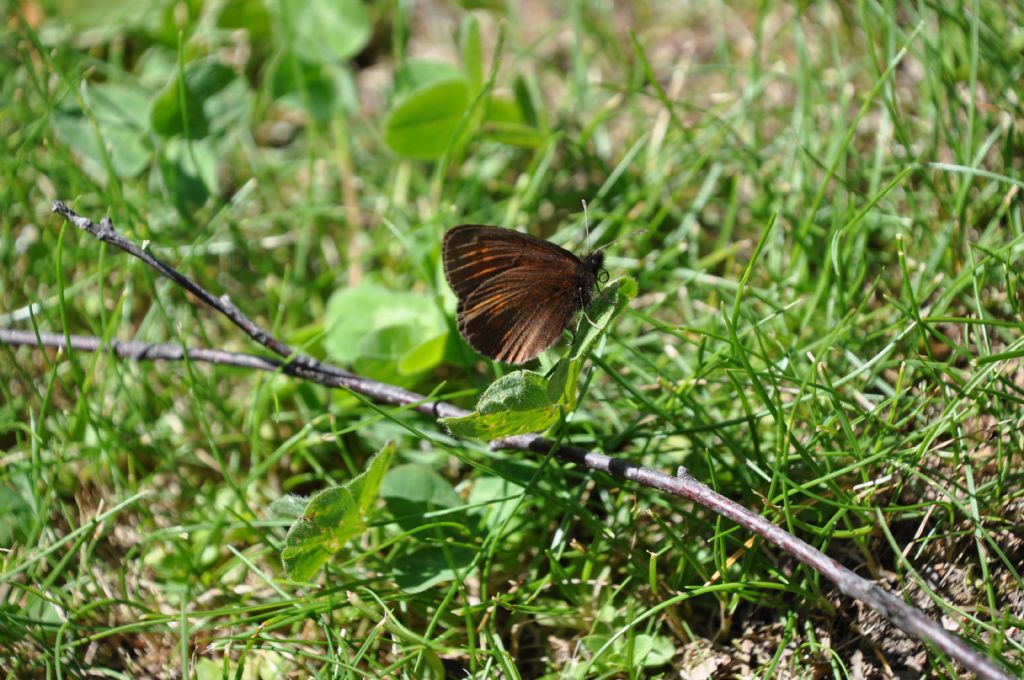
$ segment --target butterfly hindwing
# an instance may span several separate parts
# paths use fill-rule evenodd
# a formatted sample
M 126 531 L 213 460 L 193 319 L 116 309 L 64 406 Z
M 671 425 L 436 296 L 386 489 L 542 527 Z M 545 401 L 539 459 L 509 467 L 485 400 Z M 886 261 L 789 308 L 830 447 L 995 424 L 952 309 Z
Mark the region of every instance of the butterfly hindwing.
M 588 302 L 602 258 L 600 250 L 582 260 L 555 244 L 513 230 L 483 225 L 460 225 L 445 233 L 442 256 L 446 277 L 458 300 L 457 318 L 459 331 L 471 346 L 480 353 L 502 362 L 520 364 L 532 359 L 556 342 L 576 312 Z
M 458 305 L 458 323 L 460 332 L 470 345 L 480 353 L 506 363 L 519 364 L 532 359 L 556 342 L 577 309 L 564 301 L 571 300 L 572 290 L 564 283 L 573 279 L 549 277 L 542 272 L 517 270 L 507 271 L 485 282 Z

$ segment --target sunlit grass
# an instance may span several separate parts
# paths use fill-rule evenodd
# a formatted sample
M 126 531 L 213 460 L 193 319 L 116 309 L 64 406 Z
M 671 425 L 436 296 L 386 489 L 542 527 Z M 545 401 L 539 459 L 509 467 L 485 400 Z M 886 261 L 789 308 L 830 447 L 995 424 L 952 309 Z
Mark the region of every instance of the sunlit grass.
M 610 247 L 608 268 L 638 280 L 639 294 L 583 372 L 579 408 L 552 436 L 670 472 L 679 466 L 865 576 L 881 581 L 1018 673 L 1024 666 L 1022 643 L 1022 346 L 1021 9 L 981 1 L 924 6 L 900 3 L 658 7 L 591 4 L 509 10 L 489 117 L 460 120 L 473 134 L 447 149 L 447 163 L 400 158 L 385 145 L 385 117 L 394 102 L 396 59 L 438 56 L 486 85 L 499 16 L 479 11 L 480 50 L 473 49 L 463 11 L 375 4 L 368 13 L 380 34 L 355 60 L 334 59 L 321 71 L 274 71 L 292 46 L 276 14 L 242 13 L 233 25 L 209 7 L 183 17 L 171 7 L 130 28 L 115 16 L 90 33 L 49 9 L 11 8 L 1 73 L 0 316 L 5 326 L 255 352 L 238 331 L 149 270 L 48 215 L 57 197 L 96 219 L 108 213 L 120 230 L 240 307 L 287 342 L 328 358 L 339 351 L 325 322 L 335 290 L 358 290 L 346 319 L 373 316 L 375 290 L 429 332 L 444 335 L 454 308 L 438 262 L 441 234 L 454 223 L 483 222 L 524 229 L 577 251 L 585 250 L 581 200 L 588 200 L 594 245 L 643 229 Z M 893 671 L 956 678 L 949 660 L 903 635 L 790 559 L 702 509 L 542 458 L 453 439 L 431 419 L 405 410 L 378 409 L 290 378 L 194 364 L 124 363 L 99 355 L 0 348 L 0 544 L 4 549 L 0 663 L 14 676 L 124 669 L 140 677 L 171 666 L 207 678 L 263 666 L 292 674 L 497 676 L 673 674 L 705 662 L 766 677 Z M 287 494 L 309 495 L 355 477 L 387 440 L 396 443 L 396 472 L 368 531 L 338 553 L 314 586 L 285 582 L 280 553 L 289 523 L 269 506 Z M 467 406 L 497 373 L 448 336 L 442 360 L 422 372 L 401 373 L 391 356 L 354 351 L 352 367 Z M 217 134 L 185 141 L 178 117 L 155 123 L 152 102 L 190 103 L 161 93 L 189 64 L 206 58 L 228 65 L 223 86 L 204 101 Z M 96 96 L 99 83 L 131 90 L 112 105 Z

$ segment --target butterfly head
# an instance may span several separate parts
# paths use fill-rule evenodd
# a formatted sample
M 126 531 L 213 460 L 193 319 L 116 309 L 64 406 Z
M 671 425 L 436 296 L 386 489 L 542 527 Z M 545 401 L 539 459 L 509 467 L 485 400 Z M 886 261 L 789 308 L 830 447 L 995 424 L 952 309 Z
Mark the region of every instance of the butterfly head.
M 603 266 L 605 256 L 603 250 L 599 249 L 590 253 L 582 258 L 578 272 L 576 286 L 578 294 L 579 307 L 584 310 L 591 302 L 594 289 L 597 284 L 607 282 L 609 275 Z
M 609 273 L 604 267 L 605 252 L 600 249 L 590 253 L 583 258 L 583 268 L 588 272 L 595 282 L 603 284 L 609 280 Z

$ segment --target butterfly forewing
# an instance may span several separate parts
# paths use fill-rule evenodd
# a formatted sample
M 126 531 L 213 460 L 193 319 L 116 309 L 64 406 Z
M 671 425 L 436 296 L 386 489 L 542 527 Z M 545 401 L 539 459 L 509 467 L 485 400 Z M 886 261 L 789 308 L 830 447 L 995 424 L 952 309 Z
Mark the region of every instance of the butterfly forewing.
M 557 245 L 512 230 L 480 225 L 463 225 L 446 232 L 443 248 L 443 260 L 447 279 L 459 302 L 457 313 L 459 331 L 475 350 L 499 361 L 516 364 L 528 361 L 555 343 L 584 301 L 577 290 L 589 269 L 579 258 Z
M 570 252 L 550 242 L 513 230 L 483 225 L 461 225 L 450 230 L 444 235 L 443 258 L 447 280 L 458 297 L 469 294 L 483 282 L 508 270 L 518 268 L 542 267 L 549 269 L 551 277 L 574 271 L 580 264 L 580 260 Z

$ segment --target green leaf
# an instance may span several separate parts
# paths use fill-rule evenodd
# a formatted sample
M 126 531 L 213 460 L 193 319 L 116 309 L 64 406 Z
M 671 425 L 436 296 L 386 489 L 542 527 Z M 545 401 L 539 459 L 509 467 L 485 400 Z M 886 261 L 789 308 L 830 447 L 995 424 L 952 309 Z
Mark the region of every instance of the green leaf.
M 469 83 L 474 90 L 479 90 L 483 82 L 484 63 L 479 22 L 473 14 L 468 13 L 464 16 L 460 31 L 460 40 L 463 66 L 469 78 Z
M 557 365 L 550 380 L 532 371 L 516 371 L 500 378 L 489 386 L 481 396 L 475 411 L 467 416 L 441 419 L 441 423 L 456 437 L 491 440 L 523 433 L 543 431 L 557 422 L 563 412 L 570 412 L 576 408 L 576 384 L 586 358 L 596 343 L 637 293 L 637 285 L 633 279 L 625 278 L 610 283 L 593 302 L 581 320 L 568 356 Z
M 542 121 L 538 111 L 541 105 L 541 99 L 536 82 L 533 78 L 528 78 L 520 75 L 515 78 L 513 87 L 518 110 L 525 124 L 535 128 L 540 127 Z
M 167 160 L 175 164 L 185 173 L 201 182 L 206 191 L 211 194 L 217 192 L 218 188 L 217 171 L 218 155 L 212 146 L 211 142 L 206 140 L 188 141 L 181 139 L 171 139 L 164 145 L 164 153 Z
M 490 123 L 521 124 L 524 120 L 518 102 L 510 98 L 495 96 L 488 99 L 486 104 L 485 113 L 485 120 Z
M 249 42 L 255 49 L 266 50 L 272 38 L 272 22 L 264 0 L 225 0 L 221 6 L 216 19 L 216 24 L 219 28 L 248 31 Z
M 589 354 L 600 337 L 606 333 L 612 322 L 626 307 L 639 291 L 636 281 L 628 276 L 613 281 L 606 286 L 588 308 L 586 317 L 582 320 L 575 336 L 569 356 L 570 360 L 582 360 Z
M 416 376 L 432 369 L 442 363 L 448 338 L 448 332 L 434 336 L 420 343 L 404 354 L 398 362 L 398 370 L 401 375 Z
M 267 512 L 268 516 L 275 519 L 286 519 L 294 521 L 302 517 L 308 503 L 308 499 L 294 494 L 289 494 L 275 499 L 270 505 Z
M 401 556 L 394 561 L 395 579 L 398 586 L 407 592 L 414 593 L 421 592 L 440 583 L 466 577 L 469 568 L 473 563 L 475 552 L 465 548 L 439 547 L 430 546 L 422 548 Z
M 328 120 L 333 114 L 336 108 L 336 88 L 330 70 L 318 62 L 312 62 L 302 59 L 294 51 L 286 50 L 276 58 L 270 68 L 270 92 L 275 99 L 307 111 L 312 118 L 322 122 Z
M 324 349 L 333 360 L 352 365 L 369 377 L 382 380 L 394 380 L 406 384 L 441 362 L 442 356 L 431 344 L 448 331 L 445 321 L 433 300 L 424 294 L 392 290 L 371 282 L 364 282 L 352 288 L 339 289 L 331 297 L 326 307 Z
M 35 513 L 31 484 L 25 476 L 18 474 L 6 480 L 0 485 L 0 545 L 7 546 L 23 542 L 32 525 L 32 519 Z
M 154 11 L 153 3 L 134 0 L 59 0 L 56 4 L 56 13 L 66 22 L 82 32 L 91 29 L 100 29 L 114 32 L 128 28 L 150 25 Z
M 300 581 L 309 581 L 328 559 L 341 549 L 347 542 L 365 532 L 367 518 L 378 496 L 381 483 L 394 455 L 395 447 L 390 442 L 369 461 L 365 471 L 342 486 L 326 489 L 314 495 L 309 501 L 302 516 L 289 529 L 281 555 L 289 578 Z
M 622 312 L 637 293 L 637 285 L 634 279 L 627 277 L 610 282 L 592 303 L 580 323 L 568 356 L 554 371 L 550 380 L 549 394 L 551 398 L 565 405 L 569 412 L 576 409 L 576 384 L 586 358 L 602 335 L 606 332 L 615 318 Z
M 217 179 L 216 170 L 217 156 L 207 140 L 188 141 L 181 139 L 171 139 L 165 146 L 159 164 L 163 188 L 169 196 L 174 198 L 180 211 L 185 214 L 203 205 L 209 196 L 217 190 Z
M 463 77 L 463 72 L 456 66 L 447 62 L 428 59 L 408 59 L 403 62 L 394 75 L 396 100 L 400 100 L 407 96 L 414 91 L 439 81 L 457 79 Z
M 406 464 L 390 470 L 381 485 L 380 493 L 390 513 L 404 530 L 409 531 L 434 521 L 424 516 L 432 511 L 454 508 L 463 505 L 463 501 L 447 480 L 429 467 L 416 464 Z
M 208 135 L 213 127 L 212 122 L 216 117 L 215 113 L 218 103 L 216 96 L 237 78 L 234 71 L 214 58 L 192 61 L 184 67 L 184 93 L 180 93 L 181 81 L 177 74 L 152 101 L 150 118 L 152 130 L 165 137 L 185 134 L 192 139 L 199 139 Z M 186 109 L 184 115 L 181 106 L 183 96 Z
M 527 148 L 537 148 L 543 145 L 547 139 L 547 135 L 535 127 L 524 122 L 519 103 L 515 100 L 502 97 L 492 97 L 487 102 L 484 119 L 485 123 L 483 131 L 489 138 L 502 143 Z
M 469 86 L 464 78 L 458 77 L 439 81 L 415 90 L 391 110 L 385 122 L 385 142 L 396 153 L 418 159 L 431 160 L 440 157 L 448 147 L 469 105 Z
M 507 374 L 491 384 L 481 396 L 476 409 L 483 414 L 499 413 L 511 410 L 526 411 L 547 406 L 551 403 L 547 394 L 547 378 L 535 372 L 526 370 L 521 370 Z
M 469 506 L 479 508 L 477 512 L 481 513 L 481 522 L 488 528 L 497 528 L 502 526 L 519 507 L 516 499 L 522 495 L 525 482 L 517 483 L 518 480 L 505 478 L 501 476 L 482 475 L 474 479 L 466 501 Z M 512 527 L 508 527 L 503 535 L 507 538 Z
M 543 375 L 530 371 L 522 370 L 507 374 L 490 385 L 481 396 L 475 412 L 466 416 L 441 419 L 442 424 L 448 428 L 454 436 L 489 440 L 529 432 L 543 431 L 558 421 L 562 407 L 550 400 L 548 381 Z
M 366 470 L 351 481 L 349 487 L 356 498 L 359 510 L 364 516 L 369 514 L 380 496 L 382 483 L 389 469 L 395 450 L 394 444 L 389 442 L 382 450 L 369 461 Z
M 142 88 L 120 84 L 101 83 L 96 85 L 83 85 L 82 95 L 94 121 L 90 120 L 70 95 L 57 109 L 51 119 L 55 132 L 80 158 L 86 171 L 102 184 L 109 181 L 106 162 L 107 156 L 117 178 L 126 179 L 139 175 L 153 160 L 153 151 L 146 138 L 147 122 L 145 114 L 148 96 Z
M 661 666 L 671 662 L 674 657 L 675 650 L 671 640 L 662 636 L 653 636 L 645 634 L 638 634 L 629 639 L 621 637 L 612 642 L 610 651 L 606 650 L 599 662 L 599 667 L 608 670 L 646 668 Z M 582 643 L 592 654 L 604 648 L 611 636 L 601 633 L 595 633 L 582 637 Z
M 475 413 L 460 417 L 441 419 L 441 423 L 448 428 L 452 435 L 459 438 L 470 438 L 488 441 L 530 432 L 542 432 L 558 421 L 561 407 L 554 405 L 525 411 L 510 411 L 486 415 Z
M 353 369 L 359 374 L 379 380 L 406 386 L 414 384 L 423 374 L 441 363 L 446 335 L 436 336 L 422 342 L 424 336 L 431 332 L 423 326 L 410 324 L 384 327 L 370 332 L 360 340 L 357 349 L 359 355 L 352 363 Z
M 640 666 L 647 667 L 655 667 L 670 663 L 674 657 L 675 649 L 671 639 L 663 636 L 653 636 L 646 634 L 637 634 L 633 640 L 632 656 L 629 666 L 634 667 Z
M 369 41 L 372 27 L 368 11 L 362 0 L 308 0 L 302 3 L 281 3 L 282 10 L 289 13 L 287 20 L 293 31 L 291 47 L 303 58 L 308 61 L 328 64 L 347 60 L 358 53 Z

